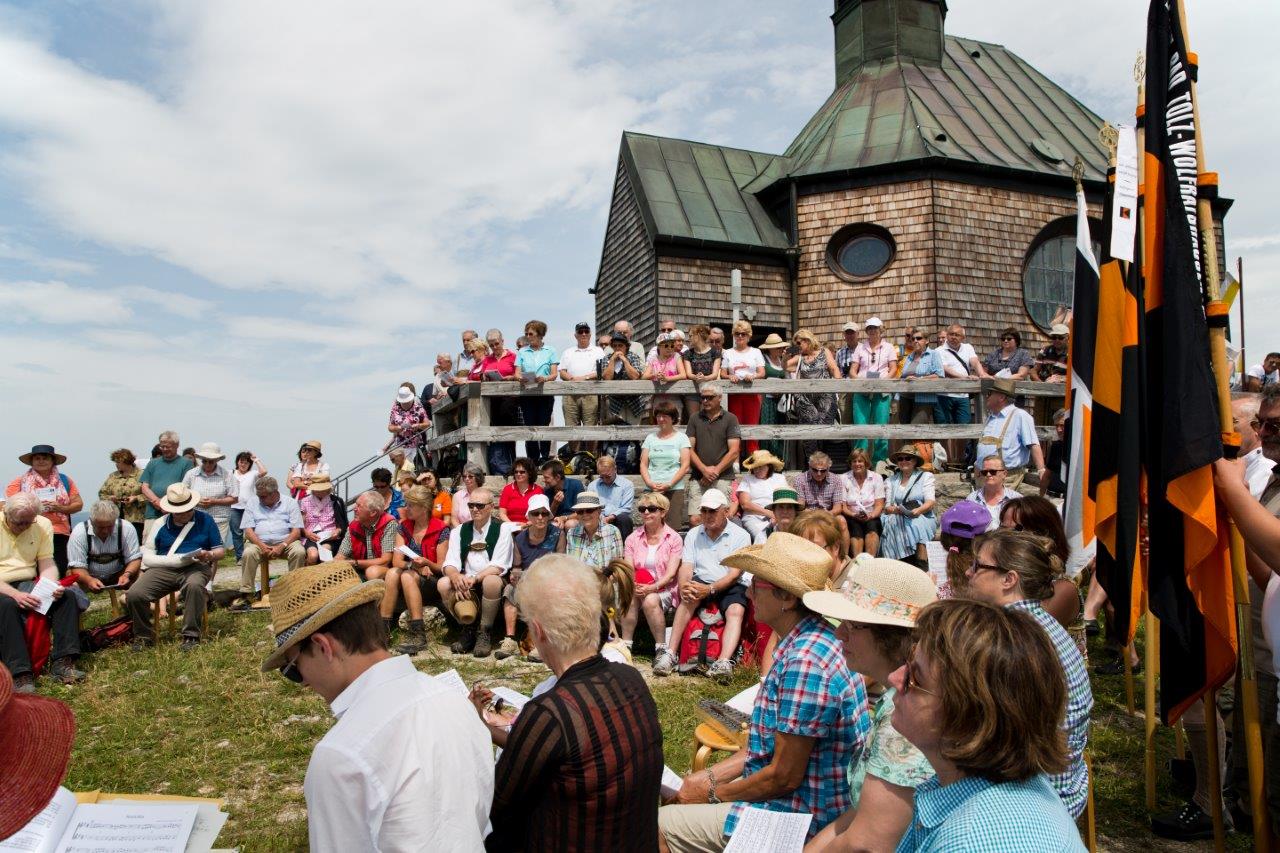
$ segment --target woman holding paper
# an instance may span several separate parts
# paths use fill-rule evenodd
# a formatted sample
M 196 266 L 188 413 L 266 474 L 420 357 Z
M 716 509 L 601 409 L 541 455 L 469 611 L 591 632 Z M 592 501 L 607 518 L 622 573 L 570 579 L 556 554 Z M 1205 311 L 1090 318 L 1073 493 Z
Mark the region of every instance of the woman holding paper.
M 396 536 L 391 568 L 385 576 L 385 589 L 380 613 L 387 623 L 389 633 L 397 602 L 402 596 L 409 614 L 408 637 L 395 648 L 398 653 L 413 655 L 422 651 L 428 645 L 423 618 L 423 594 L 435 592 L 437 580 L 443 575 L 443 566 L 437 549 L 446 527 L 443 522 L 432 516 L 434 494 L 424 486 L 414 486 L 405 491 L 404 519 Z
M 70 534 L 70 516 L 83 509 L 83 501 L 73 480 L 58 470 L 58 466 L 65 463 L 67 457 L 56 452 L 52 445 L 35 445 L 29 452 L 18 457 L 20 462 L 29 466 L 27 471 L 10 482 L 5 493 L 6 497 L 22 492 L 33 494 L 41 503 L 43 516 L 52 524 L 54 535 L 54 561 L 61 576 L 67 572 L 67 546 Z

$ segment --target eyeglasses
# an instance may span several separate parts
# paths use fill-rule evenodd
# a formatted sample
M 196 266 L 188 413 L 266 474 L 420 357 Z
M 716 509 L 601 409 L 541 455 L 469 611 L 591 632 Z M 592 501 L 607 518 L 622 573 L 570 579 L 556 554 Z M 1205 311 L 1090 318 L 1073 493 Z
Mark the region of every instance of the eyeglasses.
M 749 333 L 745 332 L 734 332 L 733 335 L 735 337 L 749 337 Z
M 922 335 L 913 335 L 911 340 L 926 340 L 926 337 Z
M 483 509 L 489 506 L 489 503 L 485 502 L 468 502 L 467 505 L 470 510 L 474 511 L 478 510 Z
M 922 692 L 937 697 L 937 693 L 922 686 L 919 681 L 919 677 L 916 671 L 916 665 L 914 661 L 914 649 L 911 658 L 908 659 L 906 665 L 906 671 L 903 685 L 898 696 L 906 696 L 912 691 L 917 689 Z
M 297 662 L 301 655 L 303 647 L 312 639 L 308 637 L 299 643 L 299 654 L 279 668 L 279 673 L 285 678 L 291 682 L 301 684 L 304 679 L 297 665 Z
M 638 511 L 643 514 L 655 513 L 661 511 L 661 507 L 650 505 L 643 505 L 638 507 Z
M 700 395 L 701 400 L 704 402 L 713 401 L 718 399 L 718 395 Z
M 978 472 L 979 475 L 985 477 L 993 477 L 1001 473 L 1005 473 L 1006 469 L 984 469 Z
M 1255 418 L 1252 422 L 1256 431 L 1260 433 L 1268 433 L 1275 434 L 1280 433 L 1280 418 Z
M 976 574 L 984 570 L 996 572 L 1002 572 L 1006 571 L 1000 566 L 991 564 L 982 563 L 979 559 L 975 557 L 970 569 L 972 573 Z

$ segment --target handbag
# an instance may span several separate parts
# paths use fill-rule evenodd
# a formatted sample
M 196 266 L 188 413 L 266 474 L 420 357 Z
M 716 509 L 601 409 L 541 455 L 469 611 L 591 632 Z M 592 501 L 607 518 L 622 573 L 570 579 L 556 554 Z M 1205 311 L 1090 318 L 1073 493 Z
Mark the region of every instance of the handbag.
M 778 400 L 776 407 L 776 411 L 781 414 L 788 414 L 792 412 L 795 402 L 793 394 L 788 393 L 782 395 Z M 796 379 L 799 371 L 792 371 L 787 374 L 787 379 Z

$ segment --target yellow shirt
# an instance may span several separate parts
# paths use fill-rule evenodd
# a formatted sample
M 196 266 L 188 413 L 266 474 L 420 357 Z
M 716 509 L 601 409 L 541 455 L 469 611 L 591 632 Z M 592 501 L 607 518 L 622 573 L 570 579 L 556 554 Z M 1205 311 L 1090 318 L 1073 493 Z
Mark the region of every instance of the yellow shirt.
M 53 557 L 53 526 L 44 516 L 37 516 L 33 524 L 16 537 L 10 530 L 7 521 L 0 516 L 0 582 L 12 584 L 32 580 L 36 577 L 38 560 Z

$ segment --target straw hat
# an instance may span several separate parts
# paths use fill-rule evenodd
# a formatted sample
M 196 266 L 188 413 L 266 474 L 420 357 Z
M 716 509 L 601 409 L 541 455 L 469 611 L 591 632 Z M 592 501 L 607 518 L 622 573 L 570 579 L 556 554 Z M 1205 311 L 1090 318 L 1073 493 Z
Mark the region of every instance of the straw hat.
M 983 380 L 982 387 L 983 393 L 997 392 L 1011 398 L 1016 395 L 1016 389 L 1014 380 L 1006 378 Z
M 905 455 L 914 458 L 918 464 L 924 464 L 924 458 L 918 449 L 912 443 L 905 443 L 890 457 L 892 461 L 896 462 L 898 458 Z
M 579 494 L 576 502 L 570 509 L 574 511 L 581 510 L 603 510 L 603 504 L 598 494 L 591 491 L 584 491 Z
M 764 449 L 760 449 L 747 457 L 743 464 L 743 468 L 748 471 L 753 471 L 758 467 L 766 465 L 772 467 L 775 471 L 780 472 L 784 469 L 785 463 L 769 451 Z
M 784 532 L 771 534 L 764 543 L 749 545 L 723 558 L 722 565 L 740 569 L 799 596 L 825 588 L 831 568 L 831 556 L 826 550 L 805 538 Z
M 194 492 L 186 485 L 182 483 L 176 483 L 169 486 L 166 490 L 165 495 L 160 501 L 160 506 L 166 513 L 175 514 L 184 513 L 197 508 L 201 499 L 200 495 Z
M 788 345 L 777 333 L 770 333 L 762 343 L 757 348 L 762 350 L 786 348 Z
M 318 457 L 322 456 L 322 443 L 318 440 L 307 440 L 301 445 L 300 450 L 304 448 L 310 448 L 314 450 Z
M 773 493 L 769 506 L 785 505 L 804 506 L 798 499 L 798 494 L 794 489 L 786 488 L 784 489 L 776 489 Z
M 66 462 L 67 456 L 57 453 L 52 445 L 41 444 L 33 446 L 30 452 L 20 455 L 18 458 L 21 463 L 30 466 L 32 463 L 32 456 L 39 454 L 52 456 L 55 465 L 60 465 Z
M 196 456 L 201 459 L 212 461 L 220 461 L 226 458 L 225 454 L 221 450 L 219 444 L 212 442 L 204 442 L 196 452 Z
M 332 561 L 292 570 L 282 577 L 271 590 L 271 629 L 275 639 L 276 648 L 264 661 L 261 668 L 264 672 L 277 669 L 284 664 L 289 650 L 336 618 L 362 604 L 379 600 L 383 597 L 384 583 L 383 579 L 361 582 L 350 562 Z
M 326 473 L 321 473 L 312 476 L 309 487 L 309 491 L 313 493 L 318 492 L 328 492 L 332 490 L 333 486 L 330 475 Z
M 930 575 L 907 563 L 886 558 L 874 558 L 855 561 L 840 591 L 818 591 L 805 594 L 803 600 L 806 607 L 831 618 L 862 623 L 912 628 L 921 609 L 937 599 L 936 588 Z
M 47 806 L 66 772 L 76 728 L 74 715 L 69 707 L 60 701 L 43 697 L 15 693 L 12 678 L 7 668 L 0 666 L 0 730 L 9 735 L 0 739 L 0 764 L 11 783 L 0 786 L 0 840 L 16 833 Z

